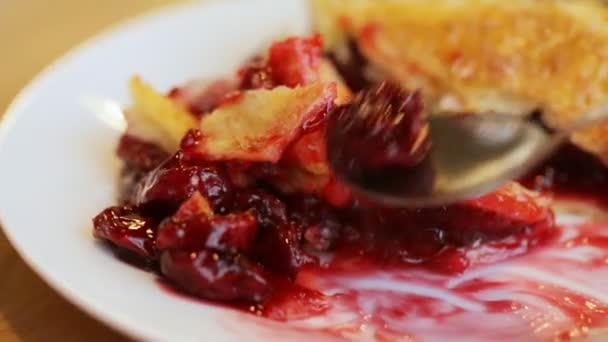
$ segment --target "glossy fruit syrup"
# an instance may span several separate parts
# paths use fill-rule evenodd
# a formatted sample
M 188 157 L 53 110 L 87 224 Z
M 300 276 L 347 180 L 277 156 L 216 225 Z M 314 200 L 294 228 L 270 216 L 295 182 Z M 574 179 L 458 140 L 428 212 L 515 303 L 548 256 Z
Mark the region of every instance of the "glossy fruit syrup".
M 500 203 L 509 215 L 490 209 L 496 197 L 481 199 L 485 203 L 418 210 L 376 208 L 359 204 L 346 208 L 335 208 L 313 195 L 284 196 L 263 185 L 241 189 L 233 185 L 224 165 L 190 159 L 179 151 L 143 177 L 130 192 L 129 204 L 107 209 L 95 218 L 95 234 L 134 256 L 147 262 L 164 280 L 163 285 L 196 297 L 215 301 L 300 327 L 325 330 L 343 336 L 358 336 L 362 325 L 372 329 L 374 338 L 390 340 L 398 336 L 447 338 L 451 334 L 481 339 L 492 337 L 499 340 L 532 336 L 565 339 L 586 335 L 592 328 L 606 323 L 608 297 L 601 287 L 608 283 L 608 225 L 590 224 L 555 226 L 551 215 L 524 202 L 510 201 L 507 193 L 501 195 Z M 602 203 L 606 172 L 601 164 L 573 146 L 568 145 L 524 180 L 526 184 L 549 177 L 554 183 L 543 182 L 544 190 L 558 194 L 562 191 Z M 133 169 L 144 166 L 158 154 L 157 150 L 133 138 L 123 138 L 121 155 Z M 425 320 L 444 322 L 441 329 L 432 329 L 421 322 Z M 489 326 L 482 328 L 471 326 L 480 318 Z M 597 279 L 597 284 L 589 283 L 588 276 Z M 584 182 L 580 175 L 594 176 Z
M 154 145 L 125 134 L 117 150 L 125 165 L 121 187 L 121 204 L 102 211 L 93 221 L 95 237 L 111 244 L 119 256 L 159 274 L 163 288 L 204 300 L 234 307 L 302 329 L 313 329 L 348 338 L 386 340 L 406 339 L 440 341 L 492 340 L 497 341 L 565 340 L 593 334 L 596 328 L 608 325 L 608 224 L 557 222 L 552 209 L 552 199 L 567 195 L 590 203 L 605 204 L 608 172 L 600 162 L 568 144 L 543 165 L 522 180 L 522 184 L 542 192 L 541 196 L 514 182 L 486 196 L 449 206 L 421 209 L 384 208 L 355 197 L 332 177 L 325 191 L 285 193 L 273 184 L 292 175 L 286 165 L 237 161 L 209 161 L 192 153 L 201 138 L 194 130 L 185 136 L 180 150 L 171 155 Z M 364 90 L 356 97 L 355 106 L 373 105 L 380 117 L 371 116 L 351 132 L 361 139 L 345 148 L 359 153 L 357 162 L 362 168 L 409 167 L 419 161 L 428 147 L 415 138 L 424 128 L 420 96 L 388 85 L 371 85 L 354 73 L 346 80 Z M 314 77 L 321 45 L 317 37 L 288 40 L 272 46 L 268 60 L 253 60 L 240 70 L 237 84 L 216 86 L 214 92 L 191 98 L 188 89 L 176 89 L 169 95 L 178 101 L 186 101 L 193 114 L 203 115 L 242 90 L 304 85 Z M 323 140 L 326 122 L 319 122 L 304 133 L 309 137 Z M 319 117 L 348 114 L 353 107 L 351 103 Z M 348 65 L 337 66 L 344 72 L 353 69 Z

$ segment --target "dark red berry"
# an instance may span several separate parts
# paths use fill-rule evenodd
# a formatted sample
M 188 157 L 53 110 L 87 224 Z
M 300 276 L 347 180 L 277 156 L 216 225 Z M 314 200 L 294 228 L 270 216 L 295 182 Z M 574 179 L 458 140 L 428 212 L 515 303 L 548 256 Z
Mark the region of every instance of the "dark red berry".
M 233 187 L 228 174 L 222 165 L 208 162 L 191 161 L 180 151 L 173 157 L 148 174 L 137 186 L 132 197 L 132 202 L 138 205 L 147 206 L 152 205 L 156 206 L 163 205 L 170 207 L 177 207 L 185 200 L 198 191 L 210 201 L 215 210 L 220 210 L 229 203 Z
M 201 193 L 197 191 L 188 199 L 181 205 L 177 211 L 173 216 L 174 220 L 178 222 L 183 222 L 187 220 L 191 219 L 197 216 L 201 216 L 209 218 L 213 218 L 215 214 L 209 202 Z
M 342 162 L 343 165 L 352 165 L 364 170 L 392 167 L 408 167 L 415 166 L 423 160 L 430 148 L 430 139 L 428 135 L 428 126 L 423 113 L 423 100 L 419 92 L 408 93 L 404 91 L 397 85 L 388 82 L 384 82 L 359 92 L 353 102 L 337 109 L 331 117 L 330 121 L 331 131 L 336 132 L 335 141 L 331 142 L 344 146 L 340 157 L 347 159 Z
M 276 225 L 287 224 L 287 217 L 285 204 L 275 196 L 261 189 L 244 189 L 237 192 L 234 197 L 234 205 L 233 210 L 238 211 L 245 211 L 250 210 L 255 214 L 260 227 L 270 227 Z
M 156 222 L 152 219 L 141 215 L 135 207 L 131 206 L 124 206 L 120 207 L 111 207 L 106 209 L 93 219 L 94 229 L 93 233 L 96 238 L 108 241 L 119 247 L 124 248 L 141 256 L 148 258 L 153 258 L 156 254 L 156 250 L 155 243 L 157 228 Z
M 175 216 L 164 221 L 160 226 L 157 239 L 157 248 L 160 250 L 175 249 L 182 250 L 199 250 L 207 248 L 211 248 L 216 250 L 248 252 L 251 249 L 257 232 L 257 223 L 255 217 L 250 213 L 242 213 L 240 214 L 232 214 L 225 216 L 216 216 L 211 218 L 204 216 L 195 216 L 183 221 L 179 220 Z
M 162 274 L 186 292 L 199 297 L 213 300 L 230 301 L 261 302 L 270 296 L 273 289 L 266 272 L 259 266 L 251 262 L 245 257 L 239 254 L 217 252 L 209 250 L 194 252 L 171 250 L 162 253 L 160 262 Z
M 319 263 L 317 258 L 305 252 L 302 248 L 302 229 L 294 223 L 279 225 L 274 225 L 260 231 L 258 239 L 255 248 L 255 254 L 263 264 L 273 270 L 289 275 L 293 275 L 302 266 Z

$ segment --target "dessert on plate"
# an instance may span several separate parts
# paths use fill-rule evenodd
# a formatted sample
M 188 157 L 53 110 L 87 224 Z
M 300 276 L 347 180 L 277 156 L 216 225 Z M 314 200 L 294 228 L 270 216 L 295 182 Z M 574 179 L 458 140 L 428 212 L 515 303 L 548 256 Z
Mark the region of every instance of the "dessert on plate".
M 130 80 L 132 103 L 124 112 L 129 126 L 118 144 L 117 155 L 124 161 L 118 203 L 94 217 L 94 237 L 108 243 L 120 258 L 159 274 L 165 284 L 187 295 L 227 305 L 301 329 L 320 329 L 331 335 L 357 339 L 488 340 L 570 339 L 588 335 L 608 323 L 608 225 L 584 217 L 564 222 L 558 205 L 564 197 L 600 210 L 606 202 L 608 146 L 601 126 L 579 133 L 552 158 L 524 179 L 511 181 L 493 193 L 451 205 L 431 208 L 387 208 L 376 204 L 352 191 L 333 174 L 326 160 L 326 129 L 331 119 L 365 107 L 370 115 L 364 126 L 355 128 L 356 144 L 344 147 L 358 151 L 366 166 L 414 165 L 432 145 L 432 137 L 425 137 L 425 118 L 438 109 L 456 112 L 506 111 L 515 115 L 537 115 L 551 129 L 566 128 L 585 110 L 602 103 L 608 62 L 606 11 L 598 2 L 530 1 L 447 1 L 334 0 L 313 2 L 320 34 L 276 40 L 268 49 L 244 62 L 230 79 L 191 81 L 162 94 L 137 75 Z

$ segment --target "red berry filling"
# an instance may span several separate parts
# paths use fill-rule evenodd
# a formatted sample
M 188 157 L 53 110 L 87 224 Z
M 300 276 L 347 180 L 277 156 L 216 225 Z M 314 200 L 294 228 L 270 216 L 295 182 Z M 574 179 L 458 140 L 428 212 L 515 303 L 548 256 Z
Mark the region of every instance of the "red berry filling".
M 94 236 L 99 239 L 110 241 L 117 246 L 128 250 L 142 257 L 151 258 L 156 258 L 156 241 L 157 225 L 154 219 L 144 216 L 134 206 L 124 206 L 122 207 L 111 207 L 106 209 L 94 218 Z
M 248 252 L 252 247 L 257 229 L 256 219 L 251 213 L 243 213 L 241 214 L 234 214 L 209 218 L 202 216 L 195 216 L 183 221 L 173 217 L 166 220 L 160 225 L 157 240 L 157 249 L 162 250 L 174 249 L 183 250 L 200 250 L 208 248 L 220 250 Z
M 335 139 L 344 147 L 340 157 L 349 159 L 343 165 L 350 165 L 354 169 L 371 170 L 392 167 L 409 167 L 417 165 L 426 155 L 430 147 L 427 125 L 423 112 L 424 108 L 421 94 L 417 92 L 407 93 L 397 85 L 384 82 L 364 90 L 357 95 L 352 103 L 339 108 L 333 116 L 330 122 L 333 131 L 340 130 L 340 136 Z
M 328 309 L 327 298 L 319 292 L 293 284 L 302 272 L 312 269 L 356 272 L 363 264 L 374 268 L 423 269 L 444 274 L 459 274 L 474 265 L 497 261 L 521 254 L 553 237 L 553 214 L 546 200 L 514 183 L 486 196 L 445 207 L 421 209 L 399 209 L 383 208 L 356 198 L 328 167 L 325 153 L 327 125 L 343 125 L 345 133 L 343 151 L 355 167 L 363 170 L 414 166 L 424 158 L 431 142 L 427 134 L 422 95 L 417 92 L 407 92 L 388 82 L 365 87 L 351 103 L 330 112 L 334 97 L 294 128 L 299 132 L 287 141 L 278 161 L 268 162 L 253 158 L 213 158 L 197 152 L 205 138 L 196 130 L 189 131 L 182 140 L 181 149 L 171 156 L 155 145 L 127 136 L 121 138 L 118 154 L 125 164 L 129 181 L 126 185 L 126 206 L 107 208 L 94 219 L 94 236 L 156 264 L 162 276 L 185 293 L 212 300 L 260 304 L 261 312 L 274 319 L 303 318 L 310 313 L 321 313 Z M 186 89 L 177 88 L 169 95 L 178 101 L 185 100 L 191 111 L 203 115 L 203 122 L 228 101 L 239 101 L 241 97 L 228 95 L 236 87 L 241 94 L 283 86 L 296 88 L 318 81 L 322 45 L 318 36 L 310 38 L 291 38 L 273 45 L 267 59 L 255 59 L 239 70 L 237 83 L 220 83 L 191 100 Z M 553 170 L 543 169 L 544 181 Z
M 161 273 L 190 294 L 204 298 L 223 301 L 230 301 L 261 302 L 271 294 L 272 285 L 263 268 L 248 260 L 245 256 L 238 254 L 205 250 L 194 252 L 178 250 L 170 250 L 162 253 L 160 263 Z
M 133 206 L 109 208 L 95 219 L 95 236 L 153 260 L 160 254 L 161 273 L 186 292 L 209 299 L 256 301 L 266 300 L 277 286 L 272 279 L 293 279 L 302 268 L 311 265 L 342 269 L 355 259 L 366 258 L 369 263 L 393 267 L 422 267 L 443 273 L 462 273 L 472 261 L 466 255 L 466 247 L 494 241 L 504 241 L 505 237 L 516 236 L 507 248 L 530 247 L 540 242 L 543 235 L 536 235 L 547 227 L 552 227 L 552 214 L 548 207 L 517 185 L 507 186 L 497 193 L 449 207 L 419 210 L 377 208 L 354 201 L 347 187 L 332 178 L 322 193 L 327 200 L 313 194 L 283 194 L 269 191 L 264 183 L 285 177 L 285 166 L 268 163 L 211 162 L 180 150 L 151 171 L 143 171 L 153 164 L 145 158 L 130 158 L 132 167 L 146 174 L 134 187 L 130 201 Z M 378 125 L 377 134 L 368 135 L 365 141 L 374 143 L 380 157 L 372 162 L 376 165 L 391 163 L 409 164 L 419 158 L 411 155 L 391 154 L 384 150 L 386 142 L 410 146 L 412 140 L 390 141 L 402 133 L 408 138 L 421 125 L 409 119 L 406 124 L 383 131 L 382 124 L 391 120 L 373 122 Z M 406 96 L 400 93 L 390 92 L 383 95 L 410 113 L 419 114 L 418 95 Z M 188 151 L 196 146 L 200 138 L 194 131 L 187 134 L 181 145 Z M 321 261 L 318 253 L 334 253 L 332 261 Z M 248 187 L 237 186 L 232 181 L 238 178 L 248 179 Z M 138 146 L 121 146 L 123 151 L 146 151 Z M 123 153 L 123 159 L 132 155 Z M 383 108 L 393 108 L 393 103 Z M 123 145 L 131 140 L 123 139 Z
M 135 204 L 141 206 L 165 206 L 169 208 L 176 208 L 184 201 L 198 191 L 208 198 L 215 210 L 223 211 L 229 203 L 229 199 L 232 194 L 232 183 L 223 165 L 206 162 L 197 162 L 188 158 L 180 151 L 157 168 L 146 175 L 136 187 L 131 200 Z
M 257 89 L 270 89 L 281 85 L 292 87 L 307 85 L 318 79 L 318 70 L 320 63 L 322 44 L 321 37 L 317 35 L 307 38 L 292 37 L 284 41 L 275 43 L 270 47 L 267 60 L 257 57 L 252 60 L 239 70 L 238 74 L 239 78 L 240 89 L 244 90 Z

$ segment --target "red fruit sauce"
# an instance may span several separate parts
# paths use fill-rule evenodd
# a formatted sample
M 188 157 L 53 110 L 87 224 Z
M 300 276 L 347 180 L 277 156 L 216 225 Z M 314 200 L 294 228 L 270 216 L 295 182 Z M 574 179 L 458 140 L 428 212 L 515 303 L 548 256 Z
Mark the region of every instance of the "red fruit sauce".
M 156 146 L 127 135 L 121 139 L 117 153 L 125 164 L 122 198 L 124 205 L 108 208 L 93 219 L 95 237 L 110 243 L 121 256 L 140 261 L 161 277 L 163 286 L 184 294 L 236 308 L 301 328 L 324 330 L 336 336 L 355 337 L 365 333 L 380 341 L 401 338 L 512 340 L 536 338 L 565 340 L 587 334 L 591 329 L 608 323 L 608 225 L 556 225 L 549 201 L 512 184 L 484 197 L 449 206 L 421 209 L 399 209 L 379 207 L 356 198 L 332 176 L 322 192 L 284 194 L 272 185 L 272 179 L 280 179 L 288 169 L 284 165 L 207 161 L 190 152 L 201 138 L 194 130 L 184 137 L 181 150 L 171 156 Z M 367 89 L 357 98 L 380 109 L 359 127 L 350 127 L 360 143 L 345 147 L 361 153 L 358 162 L 366 168 L 415 165 L 425 154 L 426 144 L 416 140 L 424 126 L 420 93 L 407 94 L 389 85 L 371 87 L 356 73 L 345 73 L 348 82 Z M 571 145 L 567 145 L 520 182 L 528 187 L 556 197 L 568 196 L 608 207 L 608 171 L 600 162 Z M 301 85 L 316 80 L 321 44 L 319 37 L 292 38 L 272 46 L 268 60 L 255 59 L 239 70 L 237 91 Z M 198 104 L 189 108 L 199 115 L 214 109 L 233 89 L 225 85 L 198 98 Z M 326 115 L 306 130 L 307 135 L 323 138 L 327 120 Z M 356 103 L 338 108 L 332 115 L 346 115 Z M 178 87 L 169 95 L 176 98 L 184 95 Z M 289 160 L 307 160 L 299 155 L 290 155 Z M 591 275 L 598 281 L 588 285 Z M 393 118 L 404 116 L 397 124 Z M 350 66 L 338 64 L 339 70 Z
M 583 152 L 572 144 L 565 144 L 557 153 L 522 180 L 522 183 L 532 189 L 548 193 L 553 193 L 557 195 L 561 198 L 578 200 L 608 209 L 608 173 L 605 166 L 598 159 L 591 155 Z

